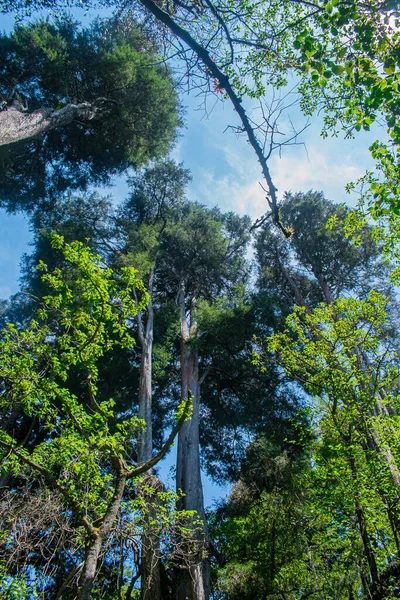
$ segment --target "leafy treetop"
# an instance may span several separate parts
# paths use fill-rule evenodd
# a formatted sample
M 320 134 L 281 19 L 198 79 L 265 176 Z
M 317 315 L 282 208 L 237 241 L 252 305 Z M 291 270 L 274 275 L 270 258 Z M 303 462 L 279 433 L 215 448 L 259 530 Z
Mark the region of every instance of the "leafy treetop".
M 111 175 L 123 172 L 129 167 L 141 165 L 152 158 L 163 155 L 168 151 L 175 136 L 179 122 L 177 97 L 169 71 L 158 63 L 156 47 L 134 23 L 114 20 L 94 22 L 89 28 L 81 29 L 76 22 L 69 18 L 55 22 L 41 21 L 24 26 L 18 24 L 12 33 L 0 35 L 0 59 L 1 69 L 0 96 L 3 110 L 0 115 L 6 115 L 17 105 L 24 114 L 32 114 L 44 108 L 59 109 L 63 107 L 87 105 L 92 111 L 90 120 L 77 119 L 32 138 L 1 147 L 0 200 L 10 210 L 25 208 L 30 209 L 39 203 L 68 189 L 83 189 L 94 183 L 107 183 Z

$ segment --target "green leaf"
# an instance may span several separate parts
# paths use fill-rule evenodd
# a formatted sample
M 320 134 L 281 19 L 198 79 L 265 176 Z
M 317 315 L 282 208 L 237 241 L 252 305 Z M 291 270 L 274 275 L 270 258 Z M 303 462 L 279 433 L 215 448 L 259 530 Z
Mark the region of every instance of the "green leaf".
M 348 75 L 351 76 L 353 75 L 354 67 L 354 62 L 352 61 L 347 61 L 345 64 L 345 69 Z
M 396 71 L 396 64 L 394 60 L 390 59 L 390 60 L 385 61 L 384 66 L 384 70 L 387 74 L 391 75 L 392 74 Z
M 334 65 L 333 64 L 332 69 L 333 74 L 339 76 L 343 74 L 345 70 L 344 66 L 340 65 Z

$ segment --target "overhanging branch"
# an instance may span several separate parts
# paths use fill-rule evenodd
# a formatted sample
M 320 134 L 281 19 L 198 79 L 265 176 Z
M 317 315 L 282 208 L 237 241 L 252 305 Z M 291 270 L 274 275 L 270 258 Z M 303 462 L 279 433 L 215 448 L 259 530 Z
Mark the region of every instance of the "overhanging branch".
M 291 231 L 287 230 L 281 223 L 279 213 L 276 193 L 277 189 L 273 183 L 266 157 L 258 140 L 243 105 L 241 99 L 234 90 L 230 82 L 229 77 L 224 74 L 213 59 L 205 47 L 198 43 L 187 30 L 183 29 L 169 14 L 165 12 L 152 0 L 138 0 L 155 18 L 166 26 L 170 31 L 187 45 L 198 57 L 203 63 L 211 75 L 217 82 L 220 89 L 224 89 L 237 113 L 242 124 L 243 130 L 246 134 L 249 142 L 255 152 L 261 167 L 264 178 L 267 184 L 268 191 L 267 200 L 272 213 L 273 222 L 279 227 L 285 237 L 291 237 Z

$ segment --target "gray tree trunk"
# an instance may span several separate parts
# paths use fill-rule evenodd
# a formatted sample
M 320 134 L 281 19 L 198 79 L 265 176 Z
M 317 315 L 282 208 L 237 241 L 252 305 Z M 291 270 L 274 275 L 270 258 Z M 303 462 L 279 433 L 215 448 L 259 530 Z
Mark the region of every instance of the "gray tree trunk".
M 139 406 L 138 415 L 146 424 L 146 429 L 139 432 L 138 441 L 138 463 L 146 462 L 151 459 L 153 446 L 152 441 L 152 358 L 153 332 L 146 334 L 145 340 L 142 346 L 141 367 L 139 387 Z
M 139 432 L 138 443 L 138 463 L 149 461 L 151 457 L 153 448 L 152 431 L 152 359 L 153 339 L 154 313 L 152 303 L 152 289 L 153 285 L 154 269 L 152 269 L 149 276 L 148 288 L 149 298 L 146 314 L 146 321 L 143 325 L 141 314 L 138 315 L 139 337 L 142 349 L 141 356 L 141 365 L 139 387 L 139 406 L 138 415 L 146 424 L 146 430 Z
M 194 298 L 192 302 L 190 324 L 189 326 L 185 308 L 185 294 L 184 283 L 182 281 L 178 297 L 181 316 L 181 397 L 185 401 L 190 393 L 192 397 L 193 409 L 192 418 L 184 423 L 178 435 L 178 444 L 176 478 L 176 489 L 184 494 L 178 502 L 178 509 L 183 510 L 195 510 L 204 523 L 202 533 L 203 541 L 201 554 L 198 558 L 199 563 L 189 568 L 183 568 L 178 571 L 176 595 L 176 600 L 208 600 L 209 594 L 209 586 L 210 568 L 208 559 L 202 556 L 206 550 L 208 536 L 205 517 L 203 492 L 201 478 L 199 438 L 200 410 L 200 393 L 198 355 L 195 341 L 197 333 L 194 318 Z
M 31 113 L 24 112 L 14 107 L 8 109 L 0 112 L 0 146 L 12 144 L 23 140 L 32 138 L 51 130 L 62 127 L 77 120 L 86 122 L 94 118 L 97 112 L 94 105 L 86 102 L 75 104 L 70 103 L 58 110 L 43 107 Z
M 145 430 L 139 432 L 138 441 L 138 463 L 146 462 L 151 459 L 153 450 L 152 427 L 152 361 L 154 314 L 152 299 L 154 272 L 154 266 L 149 275 L 148 285 L 149 301 L 146 312 L 146 320 L 143 324 L 142 316 L 138 314 L 139 339 L 142 349 L 139 388 L 139 406 L 138 415 L 146 424 Z M 146 485 L 155 489 L 154 494 L 146 496 L 148 510 L 143 527 L 141 558 L 141 600 L 162 600 L 161 581 L 160 542 L 158 534 L 154 535 L 151 523 L 156 517 L 156 507 L 159 503 L 157 492 L 164 489 L 162 482 L 149 472 L 146 478 Z

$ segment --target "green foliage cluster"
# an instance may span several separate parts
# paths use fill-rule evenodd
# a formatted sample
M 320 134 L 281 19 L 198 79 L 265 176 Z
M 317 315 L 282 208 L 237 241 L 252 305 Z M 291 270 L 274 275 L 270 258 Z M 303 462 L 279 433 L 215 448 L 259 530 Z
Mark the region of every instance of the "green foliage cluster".
M 151 468 L 147 464 L 137 467 L 130 457 L 133 438 L 145 423 L 136 417 L 120 415 L 112 398 L 99 401 L 99 362 L 118 348 L 132 348 L 134 341 L 129 331 L 130 322 L 147 305 L 148 295 L 134 267 L 121 267 L 117 278 L 112 270 L 103 265 L 100 258 L 81 242 L 65 243 L 61 235 L 53 234 L 52 242 L 53 249 L 61 254 L 61 266 L 49 271 L 42 261 L 38 266 L 48 291 L 34 318 L 22 329 L 10 323 L 4 331 L 0 345 L 0 371 L 4 389 L 1 406 L 4 416 L 16 410 L 32 423 L 40 426 L 42 440 L 32 447 L 21 445 L 13 435 L 5 430 L 1 430 L 2 472 L 21 480 L 35 481 L 59 496 L 65 514 L 70 514 L 74 523 L 67 545 L 70 550 L 83 558 L 84 549 L 99 535 L 102 541 L 110 535 L 118 511 L 125 522 L 124 535 L 139 539 L 150 507 L 146 494 L 149 488 L 137 478 L 133 484 L 125 483 Z M 152 487 L 159 509 L 152 517 L 155 534 L 166 541 L 178 534 L 197 539 L 195 517 L 191 511 L 175 512 L 176 495 L 166 491 L 155 492 Z M 6 568 L 1 587 L 3 593 L 22 594 L 30 592 L 25 585 L 25 569 L 31 563 L 21 558 L 16 578 L 11 578 Z M 2 539 L 2 560 L 12 573 L 14 567 L 5 558 L 14 535 L 10 529 L 16 516 L 10 518 L 3 501 L 4 517 Z M 178 424 L 190 417 L 190 399 L 179 405 L 177 414 Z M 74 393 L 74 381 L 78 377 L 81 382 L 78 393 Z M 49 518 L 48 534 L 58 525 Z M 171 540 L 170 560 L 176 560 L 174 546 Z M 140 290 L 141 300 L 135 300 Z M 21 519 L 33 518 L 28 514 Z
M 93 254 L 79 242 L 65 245 L 62 237 L 54 235 L 53 246 L 63 252 L 66 268 L 44 273 L 43 278 L 49 288 L 49 294 L 43 298 L 44 306 L 37 311 L 37 316 L 23 332 L 10 323 L 4 332 L 1 344 L 1 376 L 8 385 L 1 404 L 9 409 L 18 404 L 27 415 L 40 421 L 46 433 L 45 440 L 31 452 L 16 448 L 12 436 L 2 432 L 1 442 L 6 458 L 2 466 L 16 474 L 29 467 L 36 468 L 64 495 L 72 506 L 95 520 L 102 517 L 112 492 L 110 487 L 111 475 L 104 477 L 103 462 L 125 454 L 132 432 L 141 425 L 135 418 L 111 426 L 114 417 L 114 400 L 97 402 L 98 361 L 117 345 L 130 346 L 134 343 L 126 324 L 146 302 L 146 296 L 138 307 L 132 299 L 132 290 L 142 286 L 133 268 L 125 268 L 121 274 L 122 287 L 109 269 L 104 269 Z M 78 369 L 87 382 L 79 398 L 67 388 L 72 369 Z M 88 494 L 82 498 L 82 488 L 87 488 Z M 42 262 L 38 268 L 47 270 Z
M 96 107 L 97 116 L 86 122 L 74 122 L 35 138 L 1 147 L 0 156 L 1 171 L 0 182 L 1 204 L 10 210 L 35 208 L 50 196 L 55 197 L 69 189 L 87 189 L 89 185 L 109 183 L 110 177 L 146 163 L 149 159 L 165 155 L 171 147 L 179 121 L 177 97 L 169 71 L 158 64 L 157 49 L 136 24 L 115 20 L 100 20 L 83 29 L 71 17 L 54 22 L 40 21 L 25 25 L 17 25 L 13 33 L 0 35 L 0 58 L 1 70 L 0 97 L 3 111 L 16 100 L 30 112 L 44 107 L 58 109 L 69 104 L 89 103 Z
M 282 314 L 268 338 L 264 350 L 253 348 L 254 361 L 264 373 L 272 360 L 278 362 L 294 385 L 306 392 L 305 405 L 292 420 L 293 425 L 283 444 L 274 444 L 271 437 L 256 437 L 249 446 L 236 484 L 227 502 L 212 515 L 211 527 L 219 552 L 214 567 L 214 593 L 216 598 L 294 598 L 320 595 L 336 598 L 362 597 L 383 598 L 395 597 L 399 575 L 398 516 L 399 455 L 398 386 L 399 360 L 396 337 L 392 330 L 393 311 L 389 317 L 390 294 L 385 296 L 364 284 L 379 285 L 375 263 L 377 255 L 368 229 L 364 230 L 361 245 L 356 247 L 336 229 L 326 230 L 326 223 L 342 211 L 317 193 L 287 195 L 281 211 L 289 223 L 293 223 L 297 234 L 288 242 L 282 243 L 266 224 L 257 237 L 257 255 L 260 266 L 259 287 L 276 296 Z M 358 272 L 366 268 L 360 284 Z
M 148 579 L 165 576 L 170 596 L 173 576 L 183 566 L 197 586 L 196 569 L 207 562 L 203 546 L 208 541 L 213 560 L 215 598 L 302 600 L 308 597 L 381 600 L 398 596 L 400 569 L 398 348 L 392 290 L 381 282 L 386 274 L 373 241 L 382 241 L 385 255 L 398 261 L 391 280 L 399 280 L 398 254 L 399 36 L 398 6 L 385 2 L 215 0 L 187 2 L 136 0 L 124 19 L 99 22 L 83 30 L 70 20 L 17 26 L 13 34 L 0 36 L 2 110 L 10 110 L 15 102 L 29 111 L 86 102 L 97 106 L 96 118 L 87 123 L 76 122 L 1 150 L 0 201 L 11 210 L 37 207 L 70 190 L 110 182 L 110 177 L 168 152 L 180 119 L 170 73 L 162 66 L 157 48 L 132 21 L 146 9 L 165 25 L 154 35 L 173 56 L 177 51 L 191 86 L 231 101 L 261 165 L 268 189 L 272 218 L 289 241 L 278 238 L 265 217 L 256 238 L 257 284 L 251 289 L 247 259 L 250 220 L 188 202 L 183 196 L 189 173 L 167 160 L 132 177 L 133 194 L 111 217 L 109 203 L 98 198 L 70 200 L 75 214 L 59 202 L 45 218 L 37 210 L 34 225 L 41 224 L 40 240 L 56 268 L 39 263 L 41 307 L 21 327 L 8 323 L 0 343 L 1 409 L 7 423 L 0 434 L 3 477 L 13 476 L 16 486 L 35 473 L 29 494 L 50 490 L 61 504 L 63 516 L 74 520 L 65 573 L 73 573 L 80 598 L 89 598 L 101 555 L 103 588 L 96 582 L 92 596 L 131 598 L 139 575 L 145 581 L 145 543 L 151 541 L 155 563 Z M 269 88 L 284 89 L 293 73 L 299 78 L 300 105 L 307 116 L 322 110 L 325 116 L 323 133 L 350 137 L 383 119 L 389 140 L 370 146 L 376 167 L 359 181 L 363 194 L 357 210 L 338 209 L 317 192 L 287 194 L 278 210 L 267 161 L 277 145 L 275 113 L 281 110 L 279 102 L 265 110 L 260 128 L 245 112 L 246 99 L 263 99 Z M 201 441 L 208 470 L 218 480 L 239 478 L 228 502 L 210 517 L 212 541 L 194 511 L 174 511 L 177 496 L 160 489 L 149 474 L 142 480 L 131 480 L 156 464 L 175 436 L 145 465 L 135 465 L 131 455 L 147 424 L 133 416 L 132 405 L 143 390 L 145 345 L 150 344 L 150 394 L 154 412 L 155 446 L 162 440 L 166 413 L 189 378 L 194 382 L 196 406 L 191 412 L 191 394 L 180 403 L 174 435 L 186 419 L 202 423 Z M 30 595 L 27 566 L 32 557 L 13 570 L 5 559 L 1 589 L 14 598 Z M 96 254 L 80 241 L 66 243 L 60 234 L 53 235 L 51 251 L 47 236 L 56 221 L 58 229 L 89 236 L 101 252 Z M 1 539 L 2 549 L 18 547 L 9 515 Z M 30 1 L 13 3 L 20 10 L 60 6 L 65 2 Z M 344 239 L 339 223 L 345 217 L 345 232 L 358 238 Z M 177 467 L 198 469 L 198 451 L 192 464 Z M 51 516 L 46 531 L 54 533 L 55 519 Z M 143 352 L 132 348 L 137 334 Z M 55 576 L 48 589 L 61 589 Z M 370 215 L 376 221 L 372 231 L 366 224 Z M 0 7 L 7 12 L 12 4 L 3 0 Z M 196 496 L 202 510 L 201 485 Z M 105 3 L 121 9 L 119 1 Z M 129 397 L 129 409 L 120 400 Z
M 398 357 L 385 347 L 382 338 L 383 326 L 386 320 L 385 299 L 372 292 L 368 300 L 340 299 L 328 306 L 322 305 L 309 313 L 300 306 L 287 318 L 287 330 L 273 335 L 268 339 L 268 346 L 291 377 L 305 387 L 314 399 L 313 405 L 315 437 L 303 438 L 303 451 L 295 457 L 261 440 L 254 442 L 255 452 L 250 451 L 239 481 L 234 488 L 228 504 L 215 513 L 212 529 L 226 563 L 216 574 L 216 598 L 296 598 L 300 595 L 322 594 L 337 598 L 361 595 L 382 598 L 394 597 L 398 579 L 398 507 L 398 446 L 399 426 L 397 412 Z
M 299 67 L 303 74 L 303 81 L 301 85 L 302 105 L 306 113 L 311 114 L 322 107 L 325 113 L 323 135 L 337 135 L 342 128 L 348 137 L 352 137 L 361 130 L 369 131 L 375 122 L 383 123 L 386 129 L 385 136 L 381 136 L 369 148 L 376 167 L 357 181 L 348 183 L 348 191 L 356 190 L 360 192 L 358 207 L 350 213 L 346 227 L 346 233 L 351 236 L 356 235 L 368 219 L 375 221 L 374 234 L 378 241 L 383 241 L 384 252 L 398 263 L 398 215 L 399 178 L 398 167 L 399 128 L 398 117 L 399 91 L 399 14 L 397 4 L 375 2 L 365 5 L 335 1 L 326 3 L 323 11 L 317 12 L 316 23 L 308 22 L 303 32 L 296 37 L 294 44 L 299 53 Z M 397 272 L 392 276 L 397 280 Z

